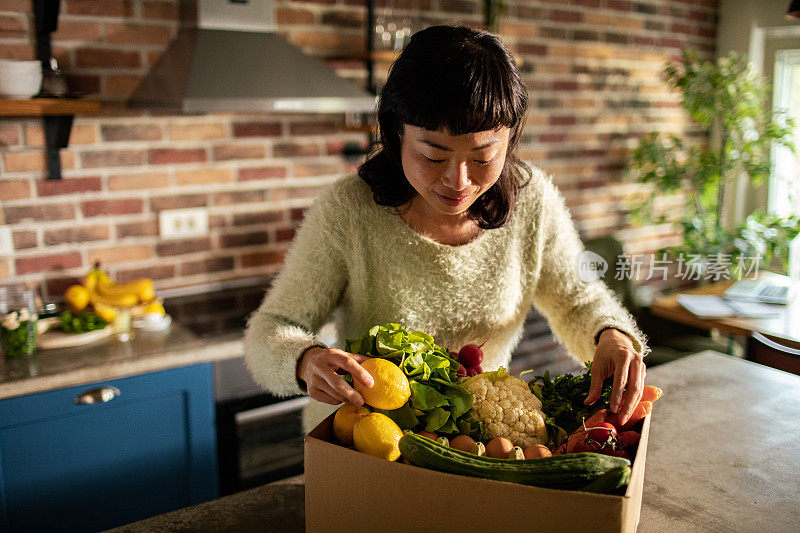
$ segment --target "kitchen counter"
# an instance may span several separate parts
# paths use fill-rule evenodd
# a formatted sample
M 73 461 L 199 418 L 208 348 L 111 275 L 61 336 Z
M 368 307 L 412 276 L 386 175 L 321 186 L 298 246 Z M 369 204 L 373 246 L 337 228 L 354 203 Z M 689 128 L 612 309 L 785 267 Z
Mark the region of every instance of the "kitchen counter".
M 242 332 L 203 339 L 174 320 L 169 328 L 160 332 L 150 332 L 134 328 L 134 338 L 127 342 L 118 341 L 114 336 L 86 345 L 61 349 L 39 350 L 30 358 L 10 359 L 0 357 L 0 399 L 8 398 L 60 388 L 141 374 L 200 363 L 235 357 L 243 355 Z
M 800 491 L 800 459 L 796 444 L 800 437 L 796 417 L 800 409 L 800 377 L 714 352 L 707 351 L 648 370 L 648 382 L 664 389 L 664 396 L 656 403 L 652 418 L 639 532 L 758 531 L 767 528 L 770 532 L 797 531 L 797 495 Z M 213 531 L 245 532 L 256 531 L 304 531 L 304 494 L 301 477 L 250 490 L 118 528 L 115 533 Z

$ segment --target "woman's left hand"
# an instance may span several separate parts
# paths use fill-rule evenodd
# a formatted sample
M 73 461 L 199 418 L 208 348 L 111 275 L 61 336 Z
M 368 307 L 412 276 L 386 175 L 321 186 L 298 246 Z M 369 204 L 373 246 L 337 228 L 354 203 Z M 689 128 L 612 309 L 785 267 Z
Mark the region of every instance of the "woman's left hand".
M 642 356 L 634 348 L 631 339 L 624 333 L 611 327 L 601 332 L 591 368 L 591 381 L 590 390 L 583 404 L 590 405 L 597 401 L 602 392 L 603 382 L 609 376 L 614 375 L 613 386 L 610 402 L 610 411 L 618 414 L 621 423 L 625 424 L 641 398 L 645 380 L 646 371 Z

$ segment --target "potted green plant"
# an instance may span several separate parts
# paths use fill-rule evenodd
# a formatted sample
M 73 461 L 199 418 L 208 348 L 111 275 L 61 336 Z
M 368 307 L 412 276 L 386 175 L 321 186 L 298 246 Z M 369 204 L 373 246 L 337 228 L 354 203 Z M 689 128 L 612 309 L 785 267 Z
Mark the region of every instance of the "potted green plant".
M 652 132 L 642 137 L 631 154 L 628 169 L 634 179 L 651 186 L 652 193 L 633 207 L 631 214 L 640 223 L 665 222 L 667 216 L 653 217 L 654 199 L 683 190 L 687 193 L 688 202 L 679 222 L 683 230 L 683 245 L 660 250 L 675 258 L 681 255 L 699 257 L 705 262 L 716 257 L 728 257 L 731 274 L 740 274 L 745 259 L 765 265 L 774 259 L 787 268 L 788 243 L 800 232 L 800 216 L 781 217 L 761 211 L 752 212 L 740 224 L 728 223 L 723 216 L 726 197 L 739 176 L 744 175 L 754 186 L 763 183 L 770 174 L 770 149 L 773 142 L 795 149 L 791 142 L 792 120 L 782 111 L 773 112 L 765 106 L 769 86 L 765 79 L 753 72 L 745 59 L 734 53 L 714 61 L 699 59 L 696 52 L 684 50 L 681 61 L 668 64 L 665 69 L 667 83 L 682 92 L 682 105 L 693 119 L 708 132 L 707 142 L 690 144 L 677 135 Z

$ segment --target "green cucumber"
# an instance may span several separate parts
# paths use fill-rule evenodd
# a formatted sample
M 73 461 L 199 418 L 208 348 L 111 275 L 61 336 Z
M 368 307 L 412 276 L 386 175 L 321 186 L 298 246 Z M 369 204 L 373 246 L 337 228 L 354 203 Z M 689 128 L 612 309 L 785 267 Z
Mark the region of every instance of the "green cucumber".
M 624 494 L 631 477 L 631 468 L 628 466 L 620 466 L 612 469 L 581 488 L 580 491 L 607 494 Z
M 403 436 L 399 443 L 401 454 L 415 465 L 444 472 L 543 487 L 561 489 L 579 489 L 613 469 L 624 466 L 629 467 L 630 463 L 627 459 L 588 452 L 562 455 L 528 460 L 499 459 L 480 456 L 443 446 L 437 442 L 417 434 Z

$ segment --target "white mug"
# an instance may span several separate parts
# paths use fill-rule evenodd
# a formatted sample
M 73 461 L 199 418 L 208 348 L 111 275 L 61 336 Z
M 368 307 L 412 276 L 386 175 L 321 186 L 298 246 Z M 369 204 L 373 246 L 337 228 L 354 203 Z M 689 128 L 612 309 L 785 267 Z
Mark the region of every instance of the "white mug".
M 42 81 L 42 72 L 41 63 L 37 60 L 32 61 L 12 60 L 0 60 L 0 96 L 10 98 L 29 98 L 39 93 Z

